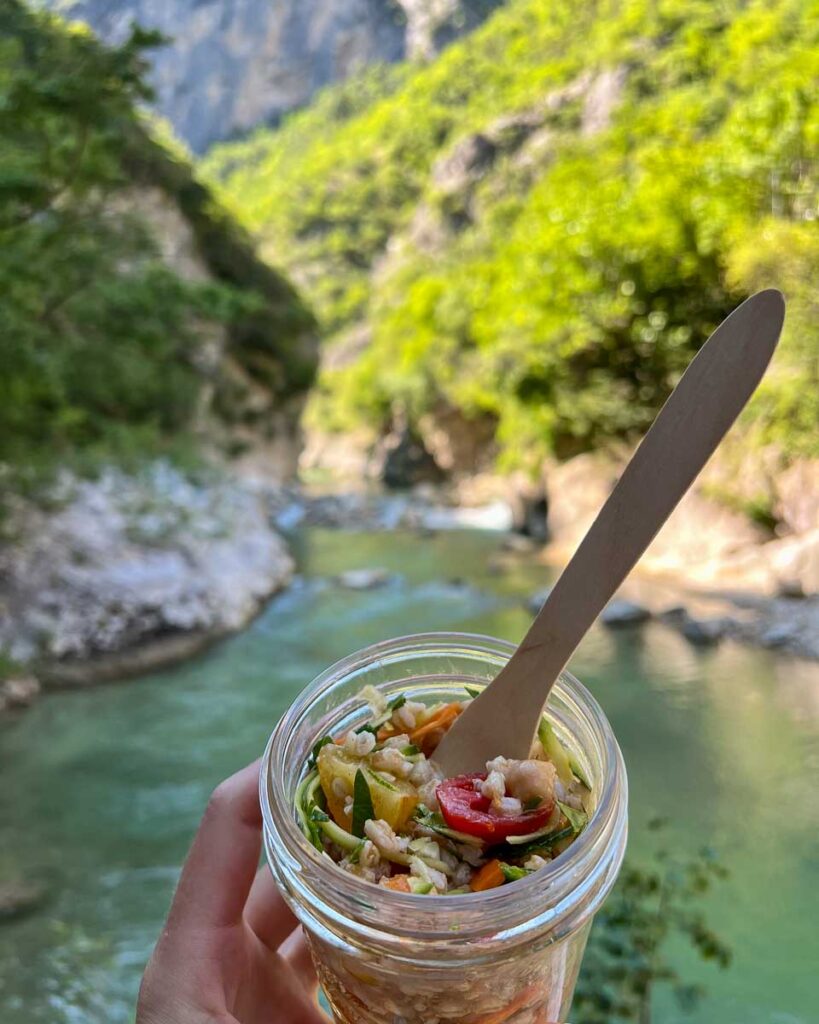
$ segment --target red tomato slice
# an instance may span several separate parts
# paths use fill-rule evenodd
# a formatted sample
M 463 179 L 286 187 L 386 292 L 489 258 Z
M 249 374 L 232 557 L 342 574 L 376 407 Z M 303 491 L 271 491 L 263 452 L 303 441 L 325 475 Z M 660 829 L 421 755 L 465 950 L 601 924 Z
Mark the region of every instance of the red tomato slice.
M 472 773 L 445 780 L 437 788 L 436 793 L 443 817 L 450 828 L 481 838 L 490 843 L 499 842 L 509 836 L 524 835 L 534 832 L 546 825 L 554 810 L 554 802 L 547 802 L 532 810 L 516 815 L 502 815 L 492 808 L 491 801 L 474 788 L 474 781 L 487 779 L 486 773 Z

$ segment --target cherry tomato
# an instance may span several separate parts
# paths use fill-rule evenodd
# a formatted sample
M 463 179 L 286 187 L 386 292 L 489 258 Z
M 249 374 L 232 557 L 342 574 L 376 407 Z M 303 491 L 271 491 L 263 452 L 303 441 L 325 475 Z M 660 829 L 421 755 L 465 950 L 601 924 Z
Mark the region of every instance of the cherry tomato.
M 436 793 L 443 817 L 450 828 L 482 839 L 490 843 L 500 842 L 508 836 L 525 835 L 536 831 L 546 825 L 554 810 L 554 803 L 547 801 L 536 808 L 517 815 L 504 815 L 493 809 L 490 799 L 482 795 L 474 786 L 475 780 L 485 781 L 487 773 L 470 773 L 445 780 L 437 788 Z

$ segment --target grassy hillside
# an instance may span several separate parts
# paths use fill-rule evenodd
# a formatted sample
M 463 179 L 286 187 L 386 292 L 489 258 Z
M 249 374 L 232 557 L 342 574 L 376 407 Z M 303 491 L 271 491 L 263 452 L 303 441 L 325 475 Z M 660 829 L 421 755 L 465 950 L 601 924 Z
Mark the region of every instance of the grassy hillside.
M 290 285 L 256 257 L 247 237 L 196 179 L 183 158 L 154 139 L 134 106 L 145 98 L 143 50 L 158 40 L 137 30 L 119 49 L 104 49 L 85 30 L 12 0 L 0 3 L 0 297 L 0 479 L 36 469 L 103 459 L 124 460 L 187 446 L 205 385 L 219 392 L 221 364 L 203 369 L 203 349 L 215 326 L 228 330 L 227 355 L 249 380 L 277 398 L 305 390 L 312 380 L 315 359 L 310 340 L 314 322 Z M 169 209 L 178 210 L 192 235 L 194 248 L 208 271 L 205 281 L 182 277 L 163 257 L 154 230 L 140 214 L 139 196 L 152 190 L 162 195 Z
M 313 108 L 247 141 L 216 148 L 205 164 L 229 204 L 268 252 L 278 254 L 319 312 L 327 339 L 364 320 L 371 340 L 350 366 L 338 359 L 323 375 L 312 417 L 336 429 L 363 422 L 381 430 L 398 406 L 417 422 L 427 410 L 448 408 L 494 421 L 504 464 L 529 464 L 548 452 L 568 453 L 643 430 L 695 349 L 734 303 L 760 285 L 778 284 L 787 291 L 792 313 L 775 370 L 745 421 L 755 443 L 779 445 L 786 455 L 816 452 L 819 415 L 819 329 L 817 325 L 819 134 L 819 3 L 815 0 L 611 0 L 511 0 L 486 24 L 426 67 L 374 72 L 322 96 Z M 469 153 L 470 139 L 481 160 L 455 182 L 446 169 Z

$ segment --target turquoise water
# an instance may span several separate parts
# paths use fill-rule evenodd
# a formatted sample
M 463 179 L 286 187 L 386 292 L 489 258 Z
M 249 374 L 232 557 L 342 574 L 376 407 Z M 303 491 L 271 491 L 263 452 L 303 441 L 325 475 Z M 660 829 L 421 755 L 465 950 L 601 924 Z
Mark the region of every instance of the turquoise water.
M 363 535 L 311 530 L 295 539 L 303 576 L 245 632 L 177 669 L 130 682 L 46 697 L 18 721 L 0 726 L 0 875 L 25 873 L 49 879 L 51 897 L 40 913 L 0 928 L 0 1021 L 7 1024 L 119 1024 L 130 1020 L 140 973 L 159 930 L 187 844 L 213 785 L 259 754 L 276 720 L 295 693 L 327 664 L 363 645 L 390 636 L 431 629 L 466 630 L 519 639 L 529 619 L 520 599 L 547 581 L 544 570 L 498 554 L 499 537 L 480 533 Z M 586 640 L 571 666 L 600 699 L 621 741 L 630 774 L 632 819 L 631 857 L 640 858 L 647 819 L 661 812 L 672 818 L 670 838 L 680 851 L 693 851 L 706 840 L 720 849 L 733 875 L 709 900 L 712 926 L 734 947 L 735 965 L 726 973 L 691 961 L 682 949 L 678 959 L 689 980 L 705 983 L 710 993 L 695 1015 L 686 1015 L 660 993 L 654 1019 L 664 1024 L 811 1024 L 819 1015 L 819 667 L 731 646 L 696 652 L 669 629 L 654 624 L 641 631 L 614 634 L 598 628 Z M 385 588 L 362 593 L 341 590 L 327 578 L 343 569 L 381 565 L 398 574 Z

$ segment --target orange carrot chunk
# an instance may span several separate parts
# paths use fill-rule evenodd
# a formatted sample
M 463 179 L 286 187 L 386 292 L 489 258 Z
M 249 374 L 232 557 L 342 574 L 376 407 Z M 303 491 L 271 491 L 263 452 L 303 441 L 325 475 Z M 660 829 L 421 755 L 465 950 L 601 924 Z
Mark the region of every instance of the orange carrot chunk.
M 406 874 L 398 874 L 382 881 L 381 885 L 386 888 L 396 891 L 409 893 L 412 891 L 409 882 L 409 876 Z
M 453 703 L 446 705 L 438 711 L 427 721 L 413 730 L 409 734 L 410 742 L 416 745 L 420 745 L 419 741 L 434 731 L 448 728 L 461 712 L 460 704 Z
M 505 881 L 505 877 L 501 868 L 501 862 L 497 859 L 493 859 L 483 866 L 475 875 L 470 883 L 470 887 L 473 891 L 478 892 L 488 890 L 502 885 Z

